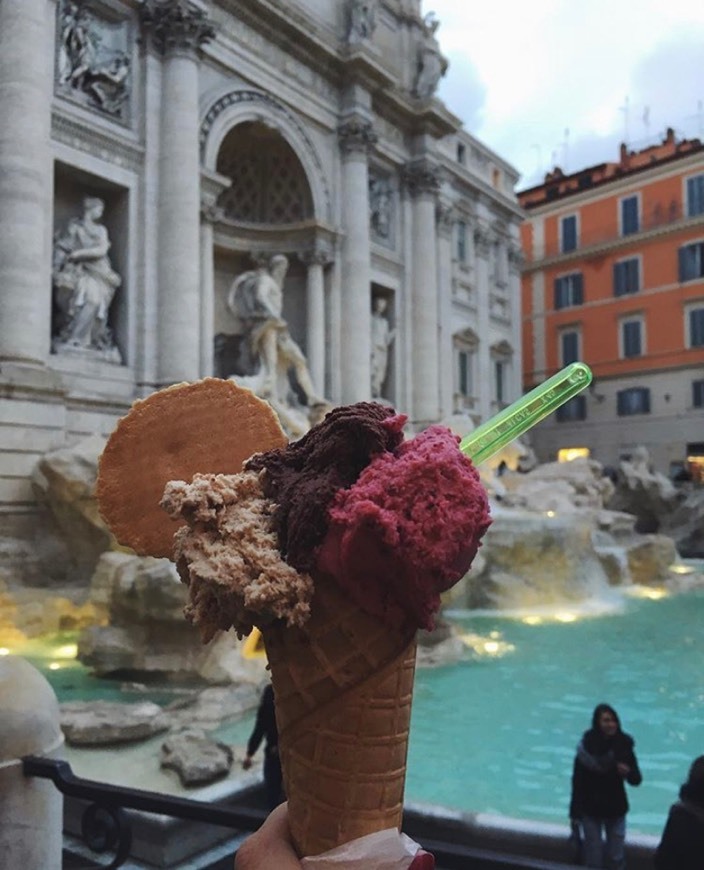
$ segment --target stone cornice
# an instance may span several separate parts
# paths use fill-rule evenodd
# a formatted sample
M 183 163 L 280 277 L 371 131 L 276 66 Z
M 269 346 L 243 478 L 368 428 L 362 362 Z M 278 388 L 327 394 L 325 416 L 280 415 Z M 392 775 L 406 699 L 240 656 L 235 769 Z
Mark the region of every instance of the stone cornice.
M 336 89 L 355 81 L 373 93 L 375 111 L 406 132 L 414 135 L 426 133 L 438 138 L 451 134 L 461 128 L 461 122 L 439 99 L 419 100 L 406 91 L 397 87 L 394 73 L 385 67 L 379 49 L 372 44 L 347 44 L 329 28 L 324 29 L 296 10 L 285 0 L 220 0 L 220 6 L 237 20 L 241 20 L 274 44 L 328 80 Z M 422 22 L 413 15 L 413 21 Z
M 105 131 L 75 119 L 54 108 L 51 119 L 51 137 L 52 141 L 71 147 L 132 171 L 139 171 L 143 163 L 144 149 L 142 145 L 117 138 L 113 132 Z
M 187 0 L 145 0 L 140 9 L 140 17 L 145 28 L 150 31 L 154 45 L 162 54 L 185 53 L 195 55 L 200 47 L 215 37 L 215 31 L 205 11 L 193 5 Z
M 357 153 L 368 154 L 376 143 L 378 138 L 369 120 L 353 117 L 341 123 L 338 128 L 338 135 L 341 152 L 346 155 Z

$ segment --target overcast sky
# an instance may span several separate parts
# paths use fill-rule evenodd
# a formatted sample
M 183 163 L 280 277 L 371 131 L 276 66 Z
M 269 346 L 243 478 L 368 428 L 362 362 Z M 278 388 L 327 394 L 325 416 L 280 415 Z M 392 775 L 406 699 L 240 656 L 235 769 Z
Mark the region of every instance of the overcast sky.
M 670 125 L 681 135 L 704 137 L 704 0 L 427 0 L 423 0 L 423 13 L 434 11 L 441 23 L 436 35 L 451 65 L 439 88 L 439 95 L 468 129 L 520 171 L 519 189 L 538 183 L 555 162 L 568 172 L 617 158 L 619 143 L 627 138 L 633 148 L 652 143 Z

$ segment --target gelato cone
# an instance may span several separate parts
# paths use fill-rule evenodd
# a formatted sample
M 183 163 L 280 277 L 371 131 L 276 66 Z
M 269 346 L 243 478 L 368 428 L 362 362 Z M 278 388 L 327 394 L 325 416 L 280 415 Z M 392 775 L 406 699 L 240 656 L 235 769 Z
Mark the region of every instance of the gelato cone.
M 256 625 L 262 631 L 274 687 L 280 750 L 292 835 L 301 856 L 313 856 L 375 832 L 400 828 L 411 708 L 417 628 L 432 628 L 441 592 L 457 582 L 468 569 L 490 521 L 486 494 L 471 462 L 458 450 L 458 439 L 443 427 L 433 427 L 406 442 L 402 432 L 407 418 L 382 405 L 368 402 L 336 409 L 295 444 L 276 446 L 277 433 L 249 417 L 271 411 L 246 399 L 246 431 L 267 433 L 267 440 L 238 473 L 220 473 L 221 446 L 214 464 L 207 432 L 197 441 L 203 464 L 194 470 L 192 453 L 178 475 L 178 458 L 170 457 L 161 504 L 174 535 L 172 557 L 190 594 L 186 615 L 199 628 L 204 641 L 229 628 L 244 636 Z M 105 518 L 118 517 L 121 542 L 139 541 L 143 553 L 152 544 L 134 530 L 140 522 L 119 506 L 112 488 L 103 485 L 98 491 L 110 496 Z M 129 454 L 120 442 L 131 428 L 122 421 L 108 447 L 105 471 L 130 483 Z M 179 438 L 189 440 L 181 417 L 162 413 L 154 425 L 161 430 L 154 444 L 173 443 L 162 421 L 179 421 Z M 162 530 L 152 546 L 163 548 Z
M 394 631 L 356 607 L 329 575 L 316 575 L 310 619 L 302 629 L 290 630 L 276 623 L 263 631 L 275 691 L 280 753 L 289 810 L 289 824 L 300 855 L 313 856 L 367 834 L 401 826 L 416 647 L 414 628 Z

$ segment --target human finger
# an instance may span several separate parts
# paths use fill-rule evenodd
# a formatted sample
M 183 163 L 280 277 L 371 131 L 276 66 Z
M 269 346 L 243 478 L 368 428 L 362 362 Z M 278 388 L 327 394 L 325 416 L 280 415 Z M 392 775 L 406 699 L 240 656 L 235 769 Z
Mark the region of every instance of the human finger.
M 301 865 L 293 846 L 288 820 L 287 805 L 284 803 L 271 812 L 259 830 L 250 836 L 238 850 L 235 861 L 235 870 L 300 870 Z

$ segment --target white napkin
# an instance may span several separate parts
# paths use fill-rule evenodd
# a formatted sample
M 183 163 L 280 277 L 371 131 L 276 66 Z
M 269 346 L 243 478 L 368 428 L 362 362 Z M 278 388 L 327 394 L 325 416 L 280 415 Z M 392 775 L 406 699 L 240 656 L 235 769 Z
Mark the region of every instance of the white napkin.
M 361 837 L 321 854 L 303 859 L 300 863 L 305 870 L 407 870 L 421 847 L 407 836 L 392 828 Z

